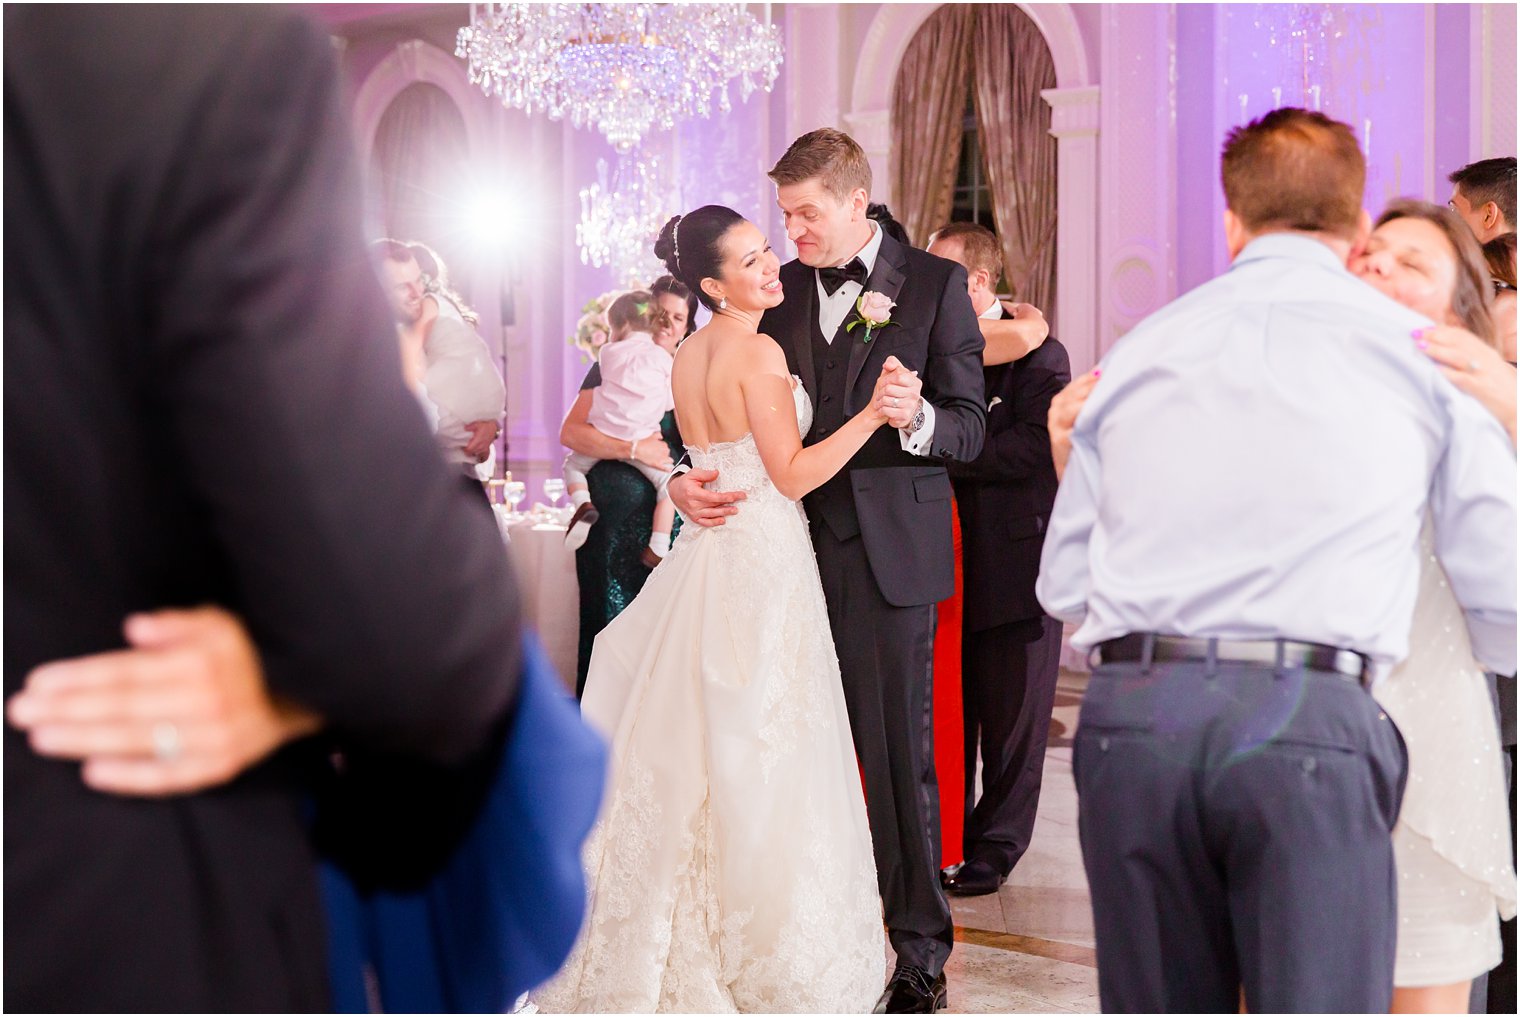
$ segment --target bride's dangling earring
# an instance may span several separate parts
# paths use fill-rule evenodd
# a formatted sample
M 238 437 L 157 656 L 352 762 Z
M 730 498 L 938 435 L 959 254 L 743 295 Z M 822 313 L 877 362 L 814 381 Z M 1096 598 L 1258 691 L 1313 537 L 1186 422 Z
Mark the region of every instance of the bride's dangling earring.
M 727 305 L 726 296 L 721 298 L 718 307 L 719 310 L 725 310 Z

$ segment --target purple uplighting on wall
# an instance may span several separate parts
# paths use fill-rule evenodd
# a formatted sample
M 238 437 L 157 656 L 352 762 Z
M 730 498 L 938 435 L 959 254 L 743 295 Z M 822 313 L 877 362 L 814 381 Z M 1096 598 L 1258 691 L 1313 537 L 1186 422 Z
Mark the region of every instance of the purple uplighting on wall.
M 1368 157 L 1366 207 L 1378 210 L 1394 197 L 1412 195 L 1428 197 L 1425 166 L 1431 110 L 1426 108 L 1428 33 L 1426 11 L 1422 5 L 1370 5 L 1268 4 L 1219 7 L 1220 40 L 1225 52 L 1221 82 L 1224 129 L 1248 122 L 1277 107 L 1294 106 L 1318 110 L 1351 126 Z
M 1178 283 L 1183 292 L 1222 270 L 1227 262 L 1219 227 L 1224 201 L 1219 185 L 1219 152 L 1228 131 L 1283 105 L 1316 109 L 1351 126 L 1369 161 L 1364 205 L 1374 217 L 1391 199 L 1406 195 L 1444 203 L 1447 196 L 1446 174 L 1472 159 L 1470 76 L 1471 5 L 1337 4 L 1220 5 L 1179 6 L 1177 28 L 1178 76 Z
M 1059 250 L 1067 253 L 1059 292 L 1067 295 L 1065 309 L 1047 308 L 1077 367 L 1090 366 L 1145 315 L 1229 267 L 1221 225 L 1220 151 L 1228 131 L 1281 105 L 1313 107 L 1349 124 L 1369 156 L 1365 206 L 1374 216 L 1394 197 L 1408 195 L 1444 203 L 1450 193 L 1447 174 L 1472 160 L 1515 152 L 1515 8 L 1513 4 L 1139 4 L 1030 4 L 1062 77 L 1049 97 L 1059 148 Z M 588 365 L 566 341 L 586 300 L 614 286 L 612 270 L 582 264 L 574 239 L 580 189 L 597 179 L 596 161 L 614 156 L 599 134 L 503 108 L 471 84 L 453 48 L 464 5 L 317 5 L 331 30 L 350 89 L 361 158 L 368 169 L 380 120 L 397 94 L 420 82 L 445 90 L 464 116 L 471 169 L 495 182 L 516 185 L 532 227 L 513 234 L 517 261 L 506 283 L 496 267 L 460 262 L 459 282 L 488 315 L 482 334 L 503 354 L 509 388 L 512 469 L 535 477 L 559 469 L 559 424 Z M 775 6 L 789 48 L 773 92 L 735 103 L 732 113 L 653 133 L 644 144 L 667 168 L 683 209 L 722 202 L 757 220 L 783 259 L 790 255 L 765 171 L 800 132 L 824 125 L 850 130 L 868 151 L 883 195 L 890 158 L 892 88 L 903 56 L 934 4 L 815 4 Z

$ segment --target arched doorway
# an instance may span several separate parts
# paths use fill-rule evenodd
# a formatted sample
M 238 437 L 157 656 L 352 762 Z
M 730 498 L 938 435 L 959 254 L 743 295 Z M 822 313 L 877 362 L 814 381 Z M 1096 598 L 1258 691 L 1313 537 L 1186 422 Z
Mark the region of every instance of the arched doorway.
M 479 91 L 470 85 L 461 61 L 419 38 L 399 42 L 365 77 L 355 94 L 353 120 L 358 153 L 368 175 L 366 191 L 371 228 L 407 239 L 420 239 L 437 248 L 450 264 L 456 287 L 468 295 L 476 289 L 483 314 L 481 333 L 494 348 L 499 326 L 493 309 L 497 266 L 484 264 L 464 242 L 461 230 L 472 188 L 468 173 L 476 164 L 489 161 L 490 129 L 482 115 Z
M 1056 87 L 1042 94 L 1052 111 L 1051 133 L 1058 141 L 1057 198 L 1057 277 L 1065 281 L 1059 290 L 1053 317 L 1059 324 L 1061 338 L 1071 355 L 1073 371 L 1083 371 L 1097 362 L 1097 229 L 1098 87 L 1092 83 L 1087 50 L 1075 15 L 1069 4 L 1017 4 L 1043 35 L 1056 70 Z M 874 17 L 858 56 L 851 95 L 851 112 L 843 117 L 852 135 L 864 147 L 877 180 L 888 181 L 891 134 L 890 116 L 893 88 L 905 51 L 921 27 L 941 4 L 883 4 Z
M 461 256 L 466 254 L 461 236 L 466 225 L 465 210 L 459 205 L 464 187 L 464 170 L 469 164 L 469 143 L 463 116 L 448 94 L 433 84 L 420 82 L 409 85 L 396 95 L 378 121 L 368 164 L 368 188 L 379 229 L 386 235 L 402 239 L 421 239 L 439 252 L 450 266 L 462 266 Z
M 514 387 L 506 363 L 509 309 L 515 299 L 515 282 L 498 247 L 481 241 L 475 206 L 491 174 L 504 163 L 500 113 L 470 81 L 461 60 L 418 37 L 396 43 L 364 76 L 354 94 L 352 119 L 357 152 L 366 172 L 367 226 L 373 233 L 426 242 L 437 250 L 448 264 L 451 284 L 480 315 L 476 330 L 489 347 L 509 385 L 504 444 L 497 449 L 500 462 L 512 448 L 523 420 L 531 421 L 532 407 L 521 381 Z
M 1041 95 L 1056 86 L 1053 60 L 1039 28 L 1014 4 L 943 5 L 926 21 L 904 52 L 894 89 L 890 187 L 894 208 L 911 235 L 926 238 L 943 223 L 956 219 L 977 220 L 998 234 L 1006 280 L 1012 298 L 1039 306 L 1060 332 L 1056 313 L 1057 141 L 1049 133 L 1052 111 Z

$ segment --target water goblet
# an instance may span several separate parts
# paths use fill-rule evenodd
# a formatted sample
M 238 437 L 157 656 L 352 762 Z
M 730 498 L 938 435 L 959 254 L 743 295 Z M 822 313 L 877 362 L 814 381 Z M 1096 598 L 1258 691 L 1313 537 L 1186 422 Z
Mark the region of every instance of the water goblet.
M 514 517 L 519 516 L 518 507 L 526 497 L 526 484 L 521 481 L 508 481 L 503 488 L 505 500 L 510 507 Z
M 544 496 L 550 501 L 552 507 L 558 508 L 558 504 L 565 494 L 565 481 L 561 478 L 546 478 L 543 483 Z

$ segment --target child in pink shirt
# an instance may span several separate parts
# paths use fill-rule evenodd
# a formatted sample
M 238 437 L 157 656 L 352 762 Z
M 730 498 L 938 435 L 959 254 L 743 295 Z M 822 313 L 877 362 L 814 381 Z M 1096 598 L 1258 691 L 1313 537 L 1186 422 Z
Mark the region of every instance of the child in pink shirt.
M 649 547 L 641 559 L 652 567 L 668 552 L 675 511 L 666 491 L 667 474 L 634 458 L 638 440 L 659 431 L 664 414 L 674 406 L 671 390 L 672 356 L 653 341 L 663 313 L 649 291 L 632 291 L 617 298 L 606 311 L 612 337 L 599 354 L 601 384 L 594 389 L 587 423 L 607 436 L 629 442 L 629 455 L 622 459 L 640 471 L 656 489 L 657 501 Z M 573 549 L 581 547 L 599 515 L 591 502 L 585 475 L 601 460 L 574 452 L 564 461 L 563 474 L 575 510 L 566 535 L 566 544 Z

